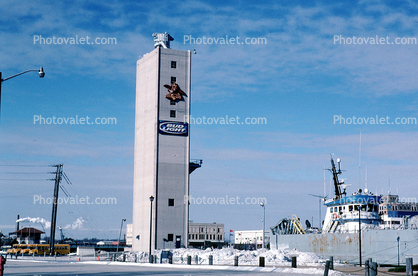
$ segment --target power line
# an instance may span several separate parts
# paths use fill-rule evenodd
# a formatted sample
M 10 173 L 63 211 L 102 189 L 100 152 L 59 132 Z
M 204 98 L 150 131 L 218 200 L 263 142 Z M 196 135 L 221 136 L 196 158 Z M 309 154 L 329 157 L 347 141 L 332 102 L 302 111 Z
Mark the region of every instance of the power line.
M 48 181 L 51 179 L 0 179 L 0 181 Z
M 5 178 L 0 178 L 0 183 L 8 182 L 13 182 L 13 184 L 21 182 L 17 187 L 24 186 L 23 182 L 45 182 L 44 184 L 50 184 L 48 182 L 57 180 L 57 172 L 51 172 L 51 167 L 56 167 L 60 165 L 42 165 L 28 164 L 24 165 L 12 164 L 0 164 L 0 168 L 4 168 L 0 173 L 0 177 L 2 176 Z M 72 208 L 66 204 L 59 204 L 69 213 L 73 213 L 72 210 L 76 209 L 80 216 L 86 218 L 86 224 L 99 236 L 105 239 L 107 238 L 102 228 L 95 217 L 86 205 L 80 206 L 76 203 Z M 81 197 L 79 193 L 66 173 L 61 170 L 61 172 L 58 176 L 63 178 L 68 185 L 66 188 L 61 182 L 58 187 L 63 193 L 62 197 L 72 198 Z M 31 194 L 9 195 L 1 195 L 0 198 L 8 198 L 25 197 L 34 196 Z M 54 179 L 35 178 L 36 175 L 46 175 L 49 174 L 55 174 Z M 45 172 L 39 172 L 37 168 L 49 168 L 48 170 L 40 169 Z M 10 168 L 10 171 L 9 171 L 5 168 Z
M 107 238 L 105 234 L 104 236 L 102 231 L 98 231 L 102 229 L 99 225 L 99 224 L 90 211 L 86 206 L 87 205 L 82 204 L 82 208 L 84 209 L 84 213 L 86 213 L 89 220 L 87 220 L 87 224 L 88 223 L 93 227 L 91 228 L 96 229 L 97 232 L 95 233 L 99 233 L 103 236 L 101 237 Z M 66 174 L 64 177 L 64 178 L 72 191 L 72 193 L 76 195 L 76 196 L 80 195 Z M 82 215 L 83 215 L 83 212 L 82 212 L 77 204 L 73 205 L 75 206 L 78 212 Z
M 23 197 L 34 196 L 34 194 L 32 193 L 28 194 L 25 194 L 11 195 L 0 196 L 0 198 L 6 198 L 19 197 Z M 41 191 L 38 191 L 39 194 L 42 193 L 50 192 L 50 190 L 45 190 Z
M 37 172 L 0 172 L 0 174 L 28 174 L 28 175 L 32 174 L 39 175 L 46 174 L 50 174 L 50 172 L 41 173 Z
M 1 167 L 51 167 L 47 165 L 18 165 L 4 164 L 0 164 Z

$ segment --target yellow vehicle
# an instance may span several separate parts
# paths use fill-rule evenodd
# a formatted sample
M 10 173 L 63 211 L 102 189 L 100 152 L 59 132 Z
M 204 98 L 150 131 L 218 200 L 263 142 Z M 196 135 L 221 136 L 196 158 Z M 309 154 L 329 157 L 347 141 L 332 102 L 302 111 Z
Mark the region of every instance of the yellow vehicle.
M 58 255 L 66 255 L 70 253 L 70 245 L 68 244 L 55 244 L 54 247 L 54 252 Z
M 36 246 L 36 244 L 28 244 L 26 247 L 21 249 L 20 254 L 29 254 L 31 250 L 35 248 Z
M 30 256 L 31 255 L 33 254 L 40 255 L 44 255 L 44 253 L 49 254 L 49 245 L 47 244 L 36 244 L 34 248 L 29 251 Z
M 19 254 L 22 249 L 22 248 L 26 248 L 27 245 L 25 244 L 14 244 L 12 249 L 10 250 L 10 254 Z M 9 250 L 8 251 L 9 253 Z
M 13 246 L 11 249 L 10 247 L 7 251 L 7 254 L 12 254 L 12 250 L 14 250 Z
M 47 244 L 36 244 L 34 248 L 28 252 L 30 253 L 28 254 L 45 255 L 43 254 L 49 255 L 49 245 Z M 54 252 L 58 255 L 65 255 L 70 253 L 70 245 L 68 244 L 55 244 L 54 247 Z

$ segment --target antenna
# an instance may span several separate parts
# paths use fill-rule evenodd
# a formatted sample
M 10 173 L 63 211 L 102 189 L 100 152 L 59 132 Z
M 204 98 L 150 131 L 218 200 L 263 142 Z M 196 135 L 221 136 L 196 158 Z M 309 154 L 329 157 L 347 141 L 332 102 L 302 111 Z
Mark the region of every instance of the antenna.
M 391 189 L 390 178 L 388 179 L 389 185 L 389 196 L 391 192 Z
M 324 198 L 326 195 L 326 179 L 325 168 L 325 164 L 324 166 Z
M 367 189 L 368 188 L 367 183 L 367 166 L 366 164 L 365 171 L 365 188 Z
M 361 132 L 360 130 L 359 146 L 359 190 L 361 187 Z

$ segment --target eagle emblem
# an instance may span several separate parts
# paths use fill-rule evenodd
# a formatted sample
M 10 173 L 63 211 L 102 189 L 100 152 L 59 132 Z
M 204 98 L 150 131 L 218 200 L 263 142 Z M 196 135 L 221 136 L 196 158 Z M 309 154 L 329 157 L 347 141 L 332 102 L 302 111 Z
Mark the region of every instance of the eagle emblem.
M 186 95 L 186 93 L 180 89 L 179 85 L 177 83 L 173 82 L 172 81 L 171 85 L 165 84 L 164 87 L 167 88 L 168 93 L 166 96 L 166 98 L 171 100 L 174 101 L 182 100 L 184 95 L 185 97 Z

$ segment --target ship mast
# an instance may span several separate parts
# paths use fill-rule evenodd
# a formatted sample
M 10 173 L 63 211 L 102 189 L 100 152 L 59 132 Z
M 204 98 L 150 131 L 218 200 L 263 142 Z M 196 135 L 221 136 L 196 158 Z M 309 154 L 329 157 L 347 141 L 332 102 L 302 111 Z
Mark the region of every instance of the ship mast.
M 331 156 L 331 161 L 332 169 L 328 169 L 333 175 L 333 180 L 335 193 L 335 197 L 334 200 L 339 200 L 342 196 L 341 190 L 340 186 L 341 184 L 338 178 L 338 175 L 342 173 L 341 169 L 340 168 L 340 161 L 339 157 L 337 160 L 338 166 L 338 170 L 336 169 L 334 161 L 332 157 Z

